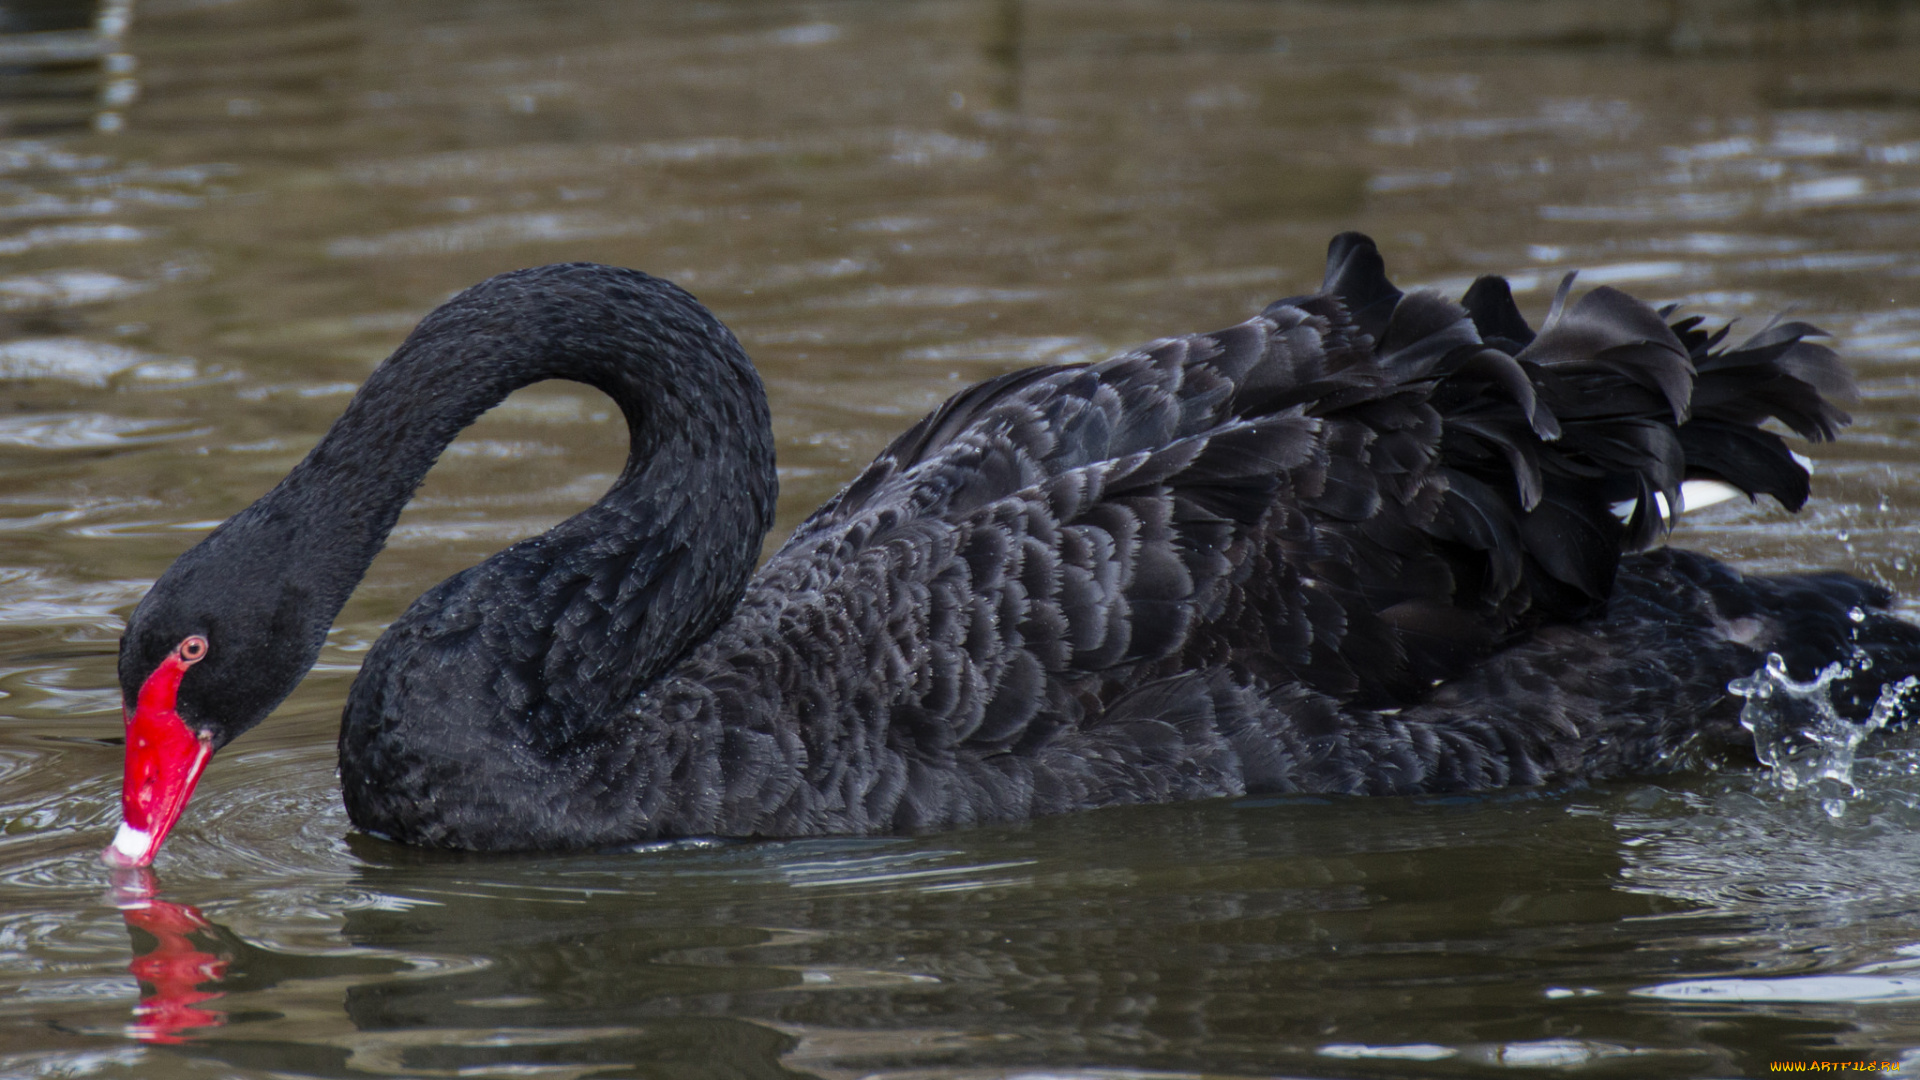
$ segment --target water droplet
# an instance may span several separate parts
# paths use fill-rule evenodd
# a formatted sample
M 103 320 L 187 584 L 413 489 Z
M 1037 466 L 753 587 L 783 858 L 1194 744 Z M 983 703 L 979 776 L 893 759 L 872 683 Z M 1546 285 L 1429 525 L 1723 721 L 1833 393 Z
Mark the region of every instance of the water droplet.
M 1867 614 L 1865 610 L 1858 606 L 1854 606 L 1848 613 L 1851 620 L 1856 623 L 1864 623 L 1867 618 Z
M 1853 778 L 1856 750 L 1868 736 L 1902 715 L 1906 696 L 1920 686 L 1920 677 L 1909 677 L 1883 687 L 1868 718 L 1857 723 L 1839 715 L 1830 700 L 1830 685 L 1837 679 L 1867 670 L 1864 653 L 1857 652 L 1849 665 L 1830 664 L 1808 682 L 1794 680 L 1779 654 L 1769 654 L 1764 668 L 1749 677 L 1729 682 L 1729 691 L 1745 698 L 1739 722 L 1753 734 L 1756 755 L 1769 769 L 1776 784 L 1787 792 L 1812 787 L 1825 780 L 1840 784 L 1850 793 L 1858 793 Z M 1822 805 L 1831 816 L 1838 816 L 1835 805 L 1844 813 L 1845 799 L 1829 798 Z

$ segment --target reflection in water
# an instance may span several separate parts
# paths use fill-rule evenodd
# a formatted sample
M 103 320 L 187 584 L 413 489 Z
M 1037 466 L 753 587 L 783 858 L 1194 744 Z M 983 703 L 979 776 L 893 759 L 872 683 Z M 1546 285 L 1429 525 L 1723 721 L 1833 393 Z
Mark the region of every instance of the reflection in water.
M 1025 0 L 995 0 L 989 23 L 988 39 L 984 50 L 987 58 L 998 71 L 999 77 L 993 89 L 992 104 L 994 108 L 1010 113 L 1019 113 L 1022 103 L 1022 56 L 1025 9 Z M 964 105 L 964 97 L 957 104 Z
M 1814 1022 L 1839 1046 L 1874 1040 L 1878 1021 L 1832 1011 L 1915 999 L 1914 947 L 1898 941 L 1880 962 L 1823 974 L 1797 971 L 1766 921 L 1807 903 L 1783 894 L 1746 918 L 1720 900 L 1679 905 L 1689 867 L 1733 866 L 1766 884 L 1807 876 L 1786 860 L 1758 866 L 1750 837 L 1712 838 L 1744 804 L 1702 808 L 1643 787 L 1625 792 L 1419 800 L 1279 800 L 1145 808 L 932 838 L 661 846 L 635 853 L 506 859 L 417 851 L 354 836 L 355 870 L 339 880 L 224 902 L 236 931 L 160 895 L 147 871 L 119 878 L 113 898 L 141 953 L 128 967 L 143 984 L 133 1026 L 103 1026 L 253 1075 L 589 1076 L 665 1069 L 677 1078 L 776 1076 L 795 1069 L 818 1077 L 925 1076 L 927 1062 L 966 1061 L 969 1075 L 1171 1073 L 1320 1075 L 1314 1062 L 1376 1063 L 1450 1061 L 1465 1067 L 1564 1066 L 1632 1059 L 1640 1076 L 1741 1075 L 1798 1052 L 1795 1033 Z M 1739 1010 L 1740 1051 L 1659 1002 Z M 1920 869 L 1913 844 L 1874 853 L 1890 900 Z M 1752 801 L 1765 780 L 1727 776 L 1727 795 Z M 1664 982 L 1646 979 L 1649 944 L 1661 950 Z M 1377 1012 L 1378 1001 L 1417 1002 L 1411 1010 Z
M 215 929 L 194 907 L 157 899 L 154 875 L 144 867 L 115 871 L 111 900 L 120 909 L 129 931 L 141 931 L 152 943 L 142 950 L 142 934 L 133 934 L 136 955 L 127 968 L 141 984 L 142 995 L 128 1031 L 143 1042 L 181 1043 L 190 1031 L 225 1024 L 225 1013 L 199 1007 L 202 1003 L 224 996 L 218 991 L 201 989 L 207 983 L 217 984 L 226 973 L 231 954 L 202 951 L 191 937 L 212 935 Z
M 126 109 L 138 99 L 137 60 L 124 44 L 133 16 L 133 0 L 46 0 L 30 4 L 10 4 L 0 7 L 0 133 L 47 135 L 86 125 L 103 134 L 122 130 Z

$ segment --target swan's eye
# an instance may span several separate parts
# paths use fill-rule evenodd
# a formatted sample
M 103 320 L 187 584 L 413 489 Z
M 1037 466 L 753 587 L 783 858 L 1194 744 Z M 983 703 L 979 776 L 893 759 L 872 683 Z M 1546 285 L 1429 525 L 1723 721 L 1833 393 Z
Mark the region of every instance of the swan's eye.
M 177 648 L 177 653 L 183 661 L 190 664 L 198 661 L 206 655 L 209 647 L 207 640 L 203 637 L 198 635 L 193 635 L 184 639 Z

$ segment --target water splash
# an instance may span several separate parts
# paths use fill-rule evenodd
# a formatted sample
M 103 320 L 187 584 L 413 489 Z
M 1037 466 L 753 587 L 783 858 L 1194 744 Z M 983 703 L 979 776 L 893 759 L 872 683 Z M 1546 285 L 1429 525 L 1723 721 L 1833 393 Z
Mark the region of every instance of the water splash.
M 1850 797 L 1861 793 L 1853 778 L 1857 749 L 1870 735 L 1902 717 L 1906 696 L 1920 686 L 1920 677 L 1911 676 L 1883 686 L 1867 719 L 1856 722 L 1837 714 L 1829 692 L 1834 681 L 1867 671 L 1873 662 L 1862 650 L 1846 663 L 1831 663 L 1810 681 L 1795 681 L 1780 654 L 1769 654 L 1764 667 L 1749 677 L 1730 681 L 1728 690 L 1746 699 L 1739 720 L 1753 734 L 1756 754 L 1769 769 L 1775 782 L 1786 791 L 1823 789 L 1821 781 L 1843 786 Z M 1846 801 L 1840 797 L 1826 797 L 1821 802 L 1829 816 L 1838 817 L 1845 813 Z

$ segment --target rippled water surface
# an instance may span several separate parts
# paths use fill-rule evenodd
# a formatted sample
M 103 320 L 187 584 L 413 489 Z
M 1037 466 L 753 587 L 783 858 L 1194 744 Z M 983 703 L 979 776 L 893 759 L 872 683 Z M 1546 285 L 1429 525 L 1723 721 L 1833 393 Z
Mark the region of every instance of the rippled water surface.
M 1452 287 L 1505 270 L 1536 317 L 1564 270 L 1753 326 L 1784 308 L 1830 329 L 1862 382 L 1856 427 L 1819 459 L 1809 511 L 1723 504 L 1675 537 L 1755 569 L 1837 566 L 1915 593 L 1920 469 L 1920 6 L 1883 3 L 1305 3 L 1010 0 L 659 3 L 42 0 L 0 5 L 0 1075 L 30 1077 L 996 1077 L 1753 1076 L 1775 1061 L 1883 1061 L 1920 1069 L 1920 737 L 1896 734 L 1862 746 L 1855 791 L 1784 792 L 1756 771 L 1454 800 L 1250 801 L 1139 809 L 921 838 L 698 847 L 559 858 L 465 858 L 409 851 L 349 832 L 332 769 L 337 712 L 363 649 L 423 587 L 591 502 L 619 469 L 625 434 L 608 401 L 571 384 L 523 390 L 461 439 L 428 480 L 301 692 L 216 761 L 151 880 L 112 881 L 94 857 L 118 816 L 116 640 L 125 613 L 173 556 L 288 470 L 414 321 L 451 292 L 500 270 L 572 258 L 636 265 L 686 284 L 736 328 L 768 380 L 780 446 L 782 534 L 909 421 L 965 383 L 1027 364 L 1096 357 L 1158 335 L 1222 326 L 1317 282 L 1325 238 L 1350 226 L 1376 234 L 1401 282 Z

